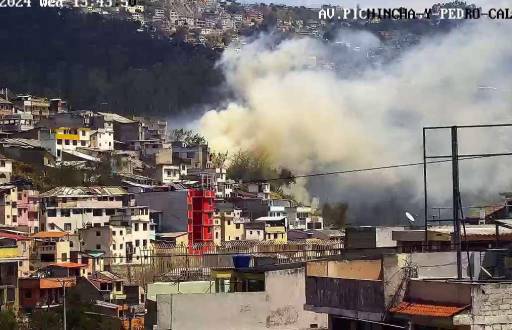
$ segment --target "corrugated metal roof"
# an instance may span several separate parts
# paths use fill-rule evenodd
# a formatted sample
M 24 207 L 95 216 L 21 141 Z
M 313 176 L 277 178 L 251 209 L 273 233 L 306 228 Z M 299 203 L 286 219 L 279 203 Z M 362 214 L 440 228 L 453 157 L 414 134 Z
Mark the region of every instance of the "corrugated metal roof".
M 118 186 L 103 186 L 87 187 L 80 186 L 76 187 L 57 187 L 46 192 L 40 195 L 42 197 L 69 197 L 92 196 L 115 196 L 126 195 L 127 191 L 123 188 Z
M 5 138 L 0 140 L 0 144 L 1 144 L 7 147 L 12 146 L 24 148 L 42 148 L 41 143 L 39 140 L 32 139 L 16 138 Z
M 117 114 L 113 113 L 97 112 L 101 115 L 104 116 L 105 120 L 110 121 L 115 121 L 121 123 L 132 123 L 136 122 L 132 120 Z
M 407 302 L 402 302 L 397 306 L 390 309 L 390 312 L 409 315 L 419 316 L 442 317 L 451 317 L 470 306 L 447 306 L 443 305 L 423 304 Z

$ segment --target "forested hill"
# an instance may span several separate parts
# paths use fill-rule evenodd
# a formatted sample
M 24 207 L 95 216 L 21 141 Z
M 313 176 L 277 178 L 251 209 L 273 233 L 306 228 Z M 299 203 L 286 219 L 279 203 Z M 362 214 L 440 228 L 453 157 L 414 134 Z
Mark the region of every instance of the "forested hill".
M 134 22 L 103 17 L 96 14 L 83 14 L 78 11 L 36 8 L 7 9 L 3 7 L 0 11 L 0 88 L 7 87 L 14 91 L 67 99 L 74 109 L 98 109 L 103 102 L 102 110 L 153 115 L 162 115 L 176 113 L 216 99 L 213 94 L 222 82 L 222 74 L 213 67 L 219 54 L 204 47 L 174 42 L 153 36 L 145 32 L 137 32 L 138 24 Z

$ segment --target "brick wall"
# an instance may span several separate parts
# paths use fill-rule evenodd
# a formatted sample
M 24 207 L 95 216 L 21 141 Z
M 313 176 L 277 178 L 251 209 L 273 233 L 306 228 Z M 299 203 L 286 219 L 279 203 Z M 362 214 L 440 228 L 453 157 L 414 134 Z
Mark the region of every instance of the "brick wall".
M 454 317 L 454 325 L 469 325 L 471 330 L 493 330 L 497 329 L 504 330 L 512 329 L 512 283 L 494 283 L 492 284 L 484 284 L 472 286 L 472 302 L 471 313 L 463 314 Z

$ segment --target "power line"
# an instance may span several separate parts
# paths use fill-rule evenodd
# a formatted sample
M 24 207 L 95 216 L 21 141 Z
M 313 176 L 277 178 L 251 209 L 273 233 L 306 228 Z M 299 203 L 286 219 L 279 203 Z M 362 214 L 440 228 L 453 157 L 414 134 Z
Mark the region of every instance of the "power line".
M 342 170 L 329 172 L 311 173 L 310 174 L 294 175 L 286 177 L 271 178 L 265 179 L 256 179 L 252 180 L 244 181 L 244 183 L 259 183 L 272 181 L 287 180 L 292 180 L 298 178 L 314 177 L 345 174 L 364 172 L 390 169 L 408 167 L 418 166 L 422 166 L 425 164 L 422 162 L 415 162 L 413 163 L 408 163 L 387 165 L 372 167 L 356 169 Z M 505 156 L 509 156 L 512 155 L 512 151 L 511 153 L 504 153 L 485 155 L 474 155 L 464 156 L 460 157 L 460 160 L 466 160 L 486 158 Z M 427 161 L 426 164 L 446 163 L 453 161 L 450 159 L 439 160 Z

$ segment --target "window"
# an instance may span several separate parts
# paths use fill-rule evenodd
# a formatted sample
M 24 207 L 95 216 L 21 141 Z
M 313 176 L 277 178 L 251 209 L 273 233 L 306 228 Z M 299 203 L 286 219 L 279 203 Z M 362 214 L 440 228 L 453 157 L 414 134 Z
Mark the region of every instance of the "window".
M 102 216 L 103 214 L 103 209 L 93 209 L 93 216 Z
M 72 209 L 72 214 L 82 214 L 82 209 Z
M 57 143 L 58 145 L 62 145 L 62 139 L 57 139 Z
M 27 300 L 28 299 L 32 298 L 32 293 L 30 289 L 26 290 L 24 292 L 24 296 Z
M 236 229 L 240 229 L 240 224 L 237 223 L 236 225 Z
M 12 218 L 12 222 L 16 223 L 17 221 L 17 215 L 13 215 Z
M 147 240 L 144 239 L 142 242 L 144 243 L 142 243 L 143 247 L 146 247 L 147 245 Z
M 251 236 L 253 233 L 251 229 L 250 234 Z
M 116 244 L 113 244 L 112 247 L 113 250 L 116 250 Z
M 57 150 L 57 157 L 60 157 L 61 155 L 61 150 Z
M 122 242 L 119 246 L 119 249 L 123 249 L 123 245 Z
M 229 219 L 227 222 L 228 227 L 229 226 L 231 225 L 231 221 Z
M 70 217 L 70 210 L 68 209 L 61 209 L 60 212 L 62 217 Z
M 216 232 L 215 234 L 215 238 L 218 239 L 219 237 L 219 232 Z
M 240 238 L 239 237 L 235 237 L 235 240 L 240 240 Z
M 137 223 L 134 224 L 134 229 L 135 231 L 139 231 L 139 224 Z
M 135 240 L 135 246 L 138 247 L 140 246 L 140 240 Z
M 121 237 L 123 235 L 123 231 L 121 229 L 119 233 L 120 235 Z
M 143 231 L 147 231 L 147 225 L 145 222 L 143 225 Z
M 48 209 L 47 212 L 47 216 L 50 217 L 56 217 L 56 209 Z
M 81 146 L 86 146 L 86 141 L 81 141 Z
M 96 231 L 96 236 L 101 236 L 101 232 L 100 231 Z
M 115 209 L 105 209 L 105 213 L 107 216 L 111 216 L 115 215 Z
M 61 256 L 61 262 L 66 262 L 67 260 L 67 253 L 62 253 Z
M 71 231 L 71 223 L 65 223 L 64 226 L 64 230 L 67 231 Z
M 278 238 L 278 234 L 276 232 L 274 235 L 274 239 L 277 239 Z
M 55 230 L 55 225 L 56 224 L 53 223 L 49 224 L 50 230 Z
M 92 209 L 85 209 L 86 214 L 87 213 L 91 213 L 92 211 Z
M 72 140 L 74 141 L 72 142 L 75 147 L 77 145 L 77 141 L 76 140 Z
M 65 144 L 65 145 L 69 145 L 70 144 L 70 140 L 66 140 L 68 139 L 64 140 Z
M 116 231 L 112 231 L 112 236 L 116 236 Z
M 97 244 L 96 247 L 97 250 L 100 250 L 101 249 L 101 245 L 99 244 Z
M 83 130 L 81 130 L 81 135 L 84 136 L 86 135 L 86 132 Z

